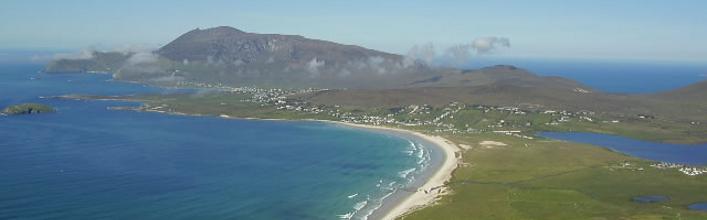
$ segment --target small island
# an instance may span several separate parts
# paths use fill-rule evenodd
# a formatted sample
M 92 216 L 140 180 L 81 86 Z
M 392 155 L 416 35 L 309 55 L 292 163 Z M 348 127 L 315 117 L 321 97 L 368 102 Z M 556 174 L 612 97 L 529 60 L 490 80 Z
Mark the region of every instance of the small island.
M 2 112 L 3 115 L 16 115 L 33 114 L 48 113 L 55 112 L 55 109 L 52 107 L 44 104 L 32 103 L 24 103 L 20 104 L 9 106 L 3 109 Z

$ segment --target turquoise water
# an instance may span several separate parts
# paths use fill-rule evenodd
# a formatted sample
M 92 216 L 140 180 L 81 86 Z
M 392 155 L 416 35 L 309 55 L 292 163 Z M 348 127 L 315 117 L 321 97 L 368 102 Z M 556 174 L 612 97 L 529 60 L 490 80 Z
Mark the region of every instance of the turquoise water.
M 616 151 L 640 158 L 657 161 L 693 165 L 707 165 L 707 143 L 697 144 L 675 144 L 655 142 L 638 140 L 625 137 L 611 135 L 591 133 L 571 132 L 542 132 L 538 135 L 549 138 L 574 142 L 590 144 L 607 148 Z
M 315 219 L 336 219 L 340 217 L 362 217 L 380 205 L 381 199 L 419 174 L 430 158 L 420 145 L 391 134 L 379 133 L 316 122 L 297 122 L 229 120 L 212 117 L 191 117 L 139 112 L 105 110 L 110 106 L 139 104 L 110 101 L 87 101 L 65 100 L 38 97 L 68 94 L 122 95 L 127 94 L 185 92 L 110 81 L 110 75 L 65 74 L 51 75 L 37 73 L 41 65 L 2 65 L 0 69 L 0 106 L 29 101 L 50 104 L 57 108 L 57 113 L 37 115 L 0 117 L 0 219 Z

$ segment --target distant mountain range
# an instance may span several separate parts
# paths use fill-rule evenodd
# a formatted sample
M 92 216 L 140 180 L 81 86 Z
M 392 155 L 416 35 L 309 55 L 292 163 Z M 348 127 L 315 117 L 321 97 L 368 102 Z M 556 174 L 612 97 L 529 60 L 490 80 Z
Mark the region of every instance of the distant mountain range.
M 455 101 L 478 104 L 523 106 L 529 108 L 554 108 L 572 110 L 587 110 L 626 113 L 638 113 L 672 115 L 687 119 L 697 119 L 707 114 L 707 81 L 669 92 L 649 95 L 631 95 L 609 94 L 594 90 L 578 82 L 560 77 L 542 77 L 520 68 L 504 65 L 494 66 L 473 70 L 464 70 L 428 67 L 424 63 L 398 55 L 354 46 L 290 35 L 248 33 L 231 27 L 218 27 L 189 31 L 163 47 L 151 52 L 93 52 L 90 57 L 56 60 L 47 65 L 46 72 L 111 72 L 116 79 L 162 85 L 219 84 L 229 86 L 252 86 L 290 88 L 313 87 L 333 89 L 310 95 L 307 99 L 316 103 L 367 106 L 396 106 L 408 104 L 444 104 Z

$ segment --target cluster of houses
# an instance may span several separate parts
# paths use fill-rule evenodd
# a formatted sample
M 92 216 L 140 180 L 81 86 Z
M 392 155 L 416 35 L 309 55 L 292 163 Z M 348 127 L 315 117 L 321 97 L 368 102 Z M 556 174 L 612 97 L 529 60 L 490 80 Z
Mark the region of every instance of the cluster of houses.
M 685 174 L 690 176 L 694 176 L 701 175 L 707 173 L 707 168 L 705 168 L 693 167 L 681 164 L 664 162 L 661 162 L 657 163 L 651 164 L 651 166 L 659 169 L 677 169 L 681 172 Z
M 495 111 L 508 112 L 512 114 L 520 115 L 524 115 L 528 113 L 528 112 L 517 107 L 497 107 L 491 106 L 477 105 L 476 108 L 484 111 L 484 113 L 487 113 L 491 111 Z
M 229 89 L 232 88 L 224 85 L 220 82 L 213 83 L 197 82 L 179 81 L 175 83 L 177 87 L 186 87 L 205 88 L 212 88 L 225 89 Z M 178 69 L 177 72 L 179 71 Z
M 596 114 L 595 113 L 591 111 L 584 111 L 572 112 L 564 110 L 560 111 L 550 110 L 548 110 L 540 112 L 542 114 L 551 115 L 559 118 L 553 120 L 544 124 L 548 125 L 552 125 L 554 126 L 559 125 L 562 123 L 568 122 L 572 120 L 573 118 L 577 118 L 577 119 L 589 122 L 593 122 L 596 120 L 592 117 Z

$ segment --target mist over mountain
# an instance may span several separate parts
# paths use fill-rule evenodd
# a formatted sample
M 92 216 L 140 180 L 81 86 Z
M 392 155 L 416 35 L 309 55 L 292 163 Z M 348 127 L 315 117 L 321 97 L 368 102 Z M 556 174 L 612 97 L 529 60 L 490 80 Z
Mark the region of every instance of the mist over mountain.
M 405 85 L 408 81 L 436 74 L 436 70 L 429 68 L 421 62 L 400 55 L 382 52 L 357 46 L 312 39 L 294 35 L 264 34 L 249 33 L 230 27 L 221 27 L 198 29 L 187 32 L 156 51 L 148 52 L 95 52 L 92 57 L 76 59 L 58 59 L 48 65 L 45 71 L 52 72 L 85 71 L 100 71 L 113 72 L 116 79 L 164 84 L 189 82 L 194 83 L 220 83 L 234 86 L 247 85 L 287 87 L 363 88 L 382 87 L 392 87 Z

